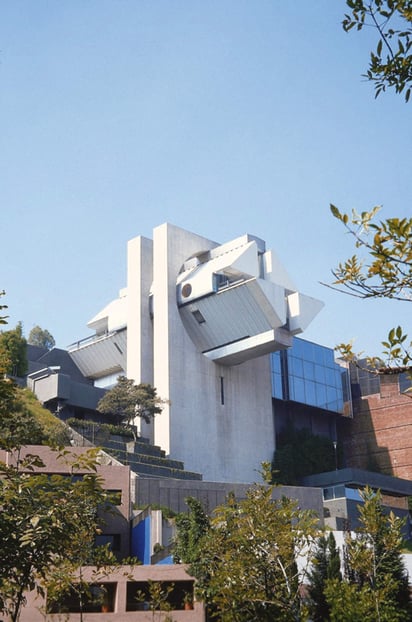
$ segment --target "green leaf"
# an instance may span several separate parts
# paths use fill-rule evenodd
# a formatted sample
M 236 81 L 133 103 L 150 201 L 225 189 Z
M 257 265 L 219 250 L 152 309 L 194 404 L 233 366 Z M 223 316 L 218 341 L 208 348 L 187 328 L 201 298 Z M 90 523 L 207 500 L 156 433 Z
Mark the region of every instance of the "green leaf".
M 380 39 L 377 46 L 377 55 L 380 56 L 381 56 L 382 48 L 382 43 L 383 45 L 382 39 Z
M 332 204 L 330 204 L 330 209 L 334 217 L 340 220 L 342 220 L 342 217 L 340 212 L 336 206 Z

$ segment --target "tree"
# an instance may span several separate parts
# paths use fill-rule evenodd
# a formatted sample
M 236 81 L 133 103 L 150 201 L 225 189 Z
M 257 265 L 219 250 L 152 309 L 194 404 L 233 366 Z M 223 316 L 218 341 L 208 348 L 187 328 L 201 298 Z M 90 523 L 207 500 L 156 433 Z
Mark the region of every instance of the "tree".
M 378 42 L 375 51 L 371 51 L 369 67 L 364 77 L 375 83 L 375 98 L 388 87 L 395 89 L 396 93 L 404 92 L 405 102 L 409 100 L 411 91 L 412 75 L 412 0 L 346 0 L 346 4 L 351 10 L 351 14 L 346 14 L 342 24 L 344 29 L 347 33 L 354 27 L 359 31 L 366 27 L 374 27 L 378 34 Z
M 325 622 L 330 620 L 330 608 L 326 600 L 325 591 L 326 581 L 336 580 L 338 582 L 342 581 L 341 569 L 340 571 L 341 562 L 339 553 L 333 533 L 331 532 L 327 535 L 321 536 L 318 540 L 312 563 L 312 568 L 308 575 L 309 582 L 310 608 L 311 619 L 315 622 Z
M 35 416 L 26 408 L 20 398 L 19 390 L 14 381 L 6 376 L 6 372 L 10 369 L 9 356 L 7 351 L 0 348 L 0 448 L 8 450 L 20 448 L 23 445 L 30 443 L 40 443 L 44 440 L 45 436 L 41 427 L 38 423 Z
M 148 582 L 147 589 L 137 591 L 136 598 L 139 602 L 147 603 L 148 608 L 152 613 L 152 619 L 155 620 L 155 615 L 157 611 L 166 612 L 172 610 L 172 606 L 169 600 L 170 596 L 173 592 L 175 584 L 150 580 Z M 158 619 L 164 622 L 173 621 L 169 616 L 164 616 L 160 614 Z
M 34 413 L 24 403 L 14 382 L 4 375 L 9 362 L 9 351 L 3 347 L 0 351 L 0 447 L 6 450 L 6 462 L 0 461 L 0 539 L 2 546 L 0 561 L 0 612 L 8 616 L 12 622 L 17 622 L 25 602 L 25 592 L 35 589 L 43 595 L 48 587 L 51 595 L 67 588 L 79 564 L 93 561 L 96 554 L 93 548 L 94 540 L 103 520 L 97 509 L 104 507 L 108 497 L 96 473 L 96 450 L 92 450 L 71 461 L 70 477 L 35 472 L 35 468 L 45 466 L 38 457 L 29 453 L 22 460 L 20 451 L 25 444 L 42 441 L 46 436 Z M 99 558 L 109 560 L 111 556 L 107 552 Z M 63 451 L 58 456 L 67 459 L 67 453 Z M 79 471 L 84 475 L 79 478 Z
M 60 594 L 73 580 L 73 575 L 80 565 L 94 562 L 93 548 L 95 536 L 101 527 L 102 519 L 97 510 L 107 502 L 107 495 L 96 472 L 96 450 L 92 450 L 71 461 L 71 477 L 34 472 L 36 468 L 45 465 L 36 455 L 28 454 L 22 460 L 18 444 L 13 448 L 7 443 L 7 464 L 0 461 L 0 537 L 2 544 L 2 554 L 0 560 L 0 611 L 9 616 L 12 622 L 17 622 L 25 602 L 25 592 L 35 589 L 43 595 L 49 586 L 51 595 L 57 595 L 59 586 Z M 67 452 L 62 452 L 58 457 L 67 459 Z M 108 553 L 107 560 L 112 559 Z M 77 476 L 80 471 L 83 477 Z
M 187 497 L 185 501 L 189 509 L 189 513 L 182 513 L 176 516 L 175 520 L 176 530 L 176 536 L 173 549 L 173 553 L 174 563 L 196 563 L 200 558 L 199 544 L 202 537 L 206 535 L 210 527 L 210 520 L 203 508 L 202 504 L 196 499 L 192 497 Z
M 23 330 L 21 322 L 19 322 L 14 330 L 2 331 L 0 334 L 0 354 L 7 363 L 6 370 L 8 374 L 19 377 L 24 376 L 27 370 L 27 355 L 26 348 L 27 342 L 23 335 Z
M 312 541 L 317 532 L 317 520 L 311 512 L 299 510 L 295 501 L 283 497 L 277 500 L 272 499 L 273 486 L 254 485 L 248 491 L 245 499 L 239 501 L 231 494 L 226 503 L 216 508 L 207 529 L 196 545 L 188 550 L 196 554 L 188 570 L 197 580 L 197 594 L 206 604 L 212 617 L 216 617 L 223 622 L 280 621 L 304 620 L 299 589 L 300 579 L 306 570 L 298 572 L 297 559 L 309 559 Z
M 8 450 L 17 449 L 24 445 L 33 444 L 41 444 L 45 439 L 45 435 L 41 426 L 33 415 L 23 404 L 19 398 L 18 389 L 11 380 L 4 379 L 0 381 L 0 448 Z
M 44 408 L 30 391 L 17 386 L 13 380 L 6 375 L 7 365 L 7 354 L 0 352 L 0 448 L 8 450 L 19 449 L 22 445 L 47 443 L 54 445 L 61 445 L 68 444 L 69 440 L 67 429 L 61 421 Z
M 116 422 L 121 423 L 132 429 L 134 433 L 134 422 L 137 417 L 141 418 L 148 423 L 153 419 L 155 415 L 161 413 L 163 401 L 157 394 L 157 389 L 149 384 L 143 383 L 135 385 L 133 379 L 128 379 L 124 376 L 119 376 L 116 385 L 104 395 L 97 405 L 97 411 L 115 418 Z
M 0 316 L 0 324 L 7 324 L 7 317 L 9 316 Z M 7 309 L 7 305 L 0 305 L 0 311 L 2 311 L 5 309 Z M 3 290 L 1 291 L 0 292 L 0 297 L 4 296 L 5 295 L 5 291 Z
M 41 430 L 41 439 L 39 444 L 46 444 L 50 446 L 57 447 L 66 446 L 70 444 L 71 436 L 67 425 L 60 420 L 57 416 L 42 406 L 38 399 L 29 389 L 25 388 L 17 387 L 17 396 L 20 409 L 27 410 L 30 415 L 34 419 Z M 33 444 L 37 442 L 33 436 L 30 436 L 28 442 L 26 439 L 25 443 Z
M 412 613 L 409 600 L 408 578 L 401 555 L 403 521 L 392 513 L 384 514 L 381 494 L 367 488 L 362 493 L 363 505 L 359 506 L 359 519 L 361 524 L 355 535 L 348 534 L 346 541 L 345 561 L 346 563 L 345 580 L 340 582 L 335 579 L 326 582 L 325 591 L 326 599 L 330 609 L 330 619 L 334 622 L 349 621 L 378 622 L 405 622 L 412 619 Z M 354 601 L 357 605 L 354 611 Z M 347 617 L 352 612 L 353 617 Z
M 44 329 L 37 325 L 31 329 L 28 339 L 28 344 L 44 348 L 51 349 L 55 346 L 55 340 L 48 330 Z
M 412 302 L 412 219 L 403 219 L 391 218 L 376 223 L 372 221 L 380 208 L 376 207 L 369 212 L 364 212 L 360 215 L 353 211 L 352 216 L 340 212 L 336 206 L 331 205 L 332 214 L 340 221 L 354 238 L 358 253 L 340 264 L 332 273 L 335 279 L 331 286 L 341 292 L 360 298 L 385 298 L 407 302 Z M 412 343 L 408 343 L 408 337 L 399 326 L 392 329 L 382 343 L 385 349 L 382 357 L 369 358 L 368 363 L 380 373 L 409 371 L 412 359 L 411 349 Z M 354 360 L 358 358 L 353 351 L 352 344 L 340 344 L 338 348 L 347 359 Z
M 354 210 L 351 215 L 340 212 L 336 206 L 330 205 L 332 214 L 343 223 L 349 233 L 354 236 L 357 252 L 332 271 L 335 279 L 331 286 L 353 296 L 364 298 L 381 297 L 411 302 L 412 284 L 412 219 L 388 218 L 377 223 L 373 221 L 380 207 L 359 214 Z M 393 87 L 396 93 L 403 93 L 407 102 L 410 97 L 412 78 L 412 0 L 345 0 L 351 12 L 346 14 L 342 23 L 344 29 L 347 33 L 354 28 L 359 31 L 366 27 L 375 28 L 379 37 L 376 50 L 371 52 L 369 68 L 365 77 L 375 83 L 375 96 L 385 91 L 387 87 Z M 411 367 L 411 345 L 401 327 L 397 326 L 392 329 L 383 343 L 385 349 L 382 356 L 367 359 L 368 368 L 376 373 L 389 373 L 409 371 Z M 355 354 L 350 343 L 342 343 L 337 348 L 345 358 L 358 364 L 359 355 Z

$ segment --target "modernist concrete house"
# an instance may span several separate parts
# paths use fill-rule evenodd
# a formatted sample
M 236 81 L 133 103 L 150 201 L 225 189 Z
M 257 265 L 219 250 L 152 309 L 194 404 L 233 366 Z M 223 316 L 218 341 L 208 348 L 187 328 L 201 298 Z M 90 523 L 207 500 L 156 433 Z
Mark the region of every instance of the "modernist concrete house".
M 263 460 L 272 460 L 275 443 L 275 426 L 272 407 L 271 367 L 269 353 L 290 348 L 294 335 L 301 334 L 323 306 L 321 302 L 298 292 L 289 276 L 272 251 L 267 250 L 264 241 L 248 234 L 222 245 L 166 223 L 153 230 L 153 241 L 142 237 L 133 238 L 128 245 L 128 270 L 127 285 L 118 298 L 97 314 L 88 324 L 96 335 L 69 347 L 70 355 L 85 377 L 93 380 L 95 386 L 111 386 L 120 373 L 139 382 L 149 382 L 157 388 L 159 395 L 167 401 L 162 414 L 155 419 L 153 428 L 141 427 L 141 433 L 158 445 L 171 457 L 184 461 L 187 470 L 202 473 L 206 480 L 225 482 L 252 482 Z
M 335 359 L 333 350 L 299 338 L 323 304 L 298 292 L 284 268 L 262 240 L 248 234 L 222 245 L 167 224 L 155 228 L 152 240 L 138 236 L 129 242 L 127 287 L 87 324 L 94 334 L 71 345 L 67 351 L 56 349 L 50 351 L 29 347 L 30 368 L 26 383 L 46 406 L 64 420 L 70 417 L 88 421 L 97 419 L 96 406 L 106 389 L 114 385 L 119 374 L 154 385 L 167 404 L 151 426 L 135 421 L 142 438 L 128 443 L 73 433 L 73 445 L 106 445 L 100 468 L 108 488 L 121 494 L 116 520 L 108 524 L 102 537 L 121 557 L 135 553 L 145 566 L 107 573 L 93 589 L 104 587 L 108 602 L 104 613 L 95 602 L 87 605 L 83 620 L 150 620 L 154 617 L 136 597 L 136 590 L 145 593 L 149 579 L 175 585 L 172 620 L 204 620 L 204 610 L 198 602 L 192 611 L 183 611 L 182 597 L 193 590 L 193 580 L 182 566 L 173 566 L 166 555 L 171 533 L 160 512 L 146 506 L 164 506 L 178 512 L 185 511 L 188 495 L 200 499 L 209 513 L 233 491 L 241 499 L 250 483 L 260 479 L 261 462 L 272 460 L 277 436 L 289 424 L 329 438 L 347 450 L 335 471 L 304 479 L 303 487 L 280 487 L 274 493 L 295 498 L 301 508 L 314 510 L 333 529 L 341 530 L 356 521 L 358 490 L 368 484 L 383 489 L 385 505 L 401 516 L 408 516 L 407 497 L 412 495 L 412 483 L 389 477 L 391 472 L 410 480 L 411 450 L 406 432 L 412 418 L 412 401 L 401 394 L 400 383 L 385 378 L 371 388 L 367 377 L 360 382 L 356 372 Z M 394 414 L 402 404 L 403 433 L 390 435 L 392 456 L 389 462 L 379 448 L 387 438 L 381 408 L 383 402 Z M 28 622 L 43 619 L 45 602 L 31 595 L 21 619 Z M 381 421 L 383 433 L 374 435 L 376 454 L 371 455 L 371 426 L 365 424 L 365 408 L 374 427 Z M 65 619 L 80 620 L 75 598 L 62 604 L 70 614 Z M 374 458 L 387 477 L 363 471 Z M 43 454 L 47 472 L 60 472 L 64 468 Z M 62 619 L 57 610 L 46 615 L 49 621 Z M 166 550 L 156 556 L 157 544 Z M 146 510 L 132 511 L 132 503 Z M 36 448 L 35 453 L 47 452 L 46 448 Z M 401 442 L 403 450 L 394 455 Z
M 68 351 L 54 349 L 49 352 L 31 347 L 28 383 L 42 402 L 64 419 L 71 416 L 89 420 L 96 417 L 95 408 L 105 389 L 113 385 L 119 374 L 124 374 L 138 382 L 151 382 L 167 401 L 163 412 L 155 421 L 153 427 L 138 423 L 141 434 L 159 446 L 135 444 L 133 448 L 112 447 L 139 477 L 174 478 L 199 481 L 192 490 L 201 490 L 211 483 L 239 484 L 256 481 L 262 460 L 272 460 L 277 438 L 288 424 L 331 438 L 339 450 L 338 469 L 349 467 L 375 470 L 409 479 L 412 454 L 408 433 L 412 419 L 412 400 L 403 394 L 405 381 L 401 376 L 372 377 L 335 360 L 333 349 L 306 341 L 299 336 L 322 306 L 320 302 L 298 293 L 290 277 L 261 239 L 246 235 L 222 245 L 165 223 L 153 231 L 153 239 L 138 237 L 129 242 L 127 287 L 88 323 L 93 335 L 72 345 Z M 144 457 L 134 455 L 139 451 L 152 454 Z M 169 494 L 166 505 L 176 502 Z

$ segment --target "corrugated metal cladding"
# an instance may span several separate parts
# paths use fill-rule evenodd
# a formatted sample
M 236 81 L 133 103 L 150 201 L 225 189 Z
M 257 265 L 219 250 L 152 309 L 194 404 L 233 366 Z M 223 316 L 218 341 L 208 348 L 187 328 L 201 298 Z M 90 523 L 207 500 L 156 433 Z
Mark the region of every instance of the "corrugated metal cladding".
M 264 296 L 256 280 L 252 279 L 207 297 L 196 300 L 192 303 L 179 308 L 182 319 L 189 334 L 200 351 L 205 351 L 216 348 L 228 343 L 266 332 L 271 329 L 278 327 L 282 324 L 267 300 L 264 306 L 261 301 Z M 196 310 L 198 310 L 204 319 L 203 323 L 197 319 Z
M 89 378 L 98 378 L 117 372 L 122 372 L 126 369 L 127 349 L 127 329 L 121 331 L 117 331 L 91 341 L 86 342 L 84 345 L 80 344 L 76 350 L 70 351 L 70 355 L 83 374 Z

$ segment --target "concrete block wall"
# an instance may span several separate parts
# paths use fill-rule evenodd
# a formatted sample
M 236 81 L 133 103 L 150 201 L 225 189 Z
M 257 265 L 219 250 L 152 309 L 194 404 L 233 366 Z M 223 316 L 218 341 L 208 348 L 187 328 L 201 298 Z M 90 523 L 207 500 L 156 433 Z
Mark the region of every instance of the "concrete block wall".
M 83 580 L 92 583 L 110 583 L 115 585 L 115 596 L 113 610 L 108 612 L 84 613 L 82 617 L 83 622 L 150 622 L 154 620 L 165 621 L 167 612 L 136 611 L 128 610 L 127 603 L 127 582 L 145 582 L 149 581 L 172 582 L 176 585 L 180 582 L 189 583 L 194 580 L 188 574 L 184 565 L 157 565 L 155 566 L 122 566 L 110 572 L 103 570 L 99 573 L 97 569 L 90 567 L 83 568 Z M 81 618 L 79 613 L 55 614 L 45 614 L 45 599 L 33 592 L 28 594 L 27 605 L 22 609 L 21 622 L 44 622 L 45 618 L 49 622 L 80 622 Z M 195 601 L 193 610 L 187 611 L 175 609 L 167 613 L 176 622 L 204 622 L 205 618 L 204 604 Z

